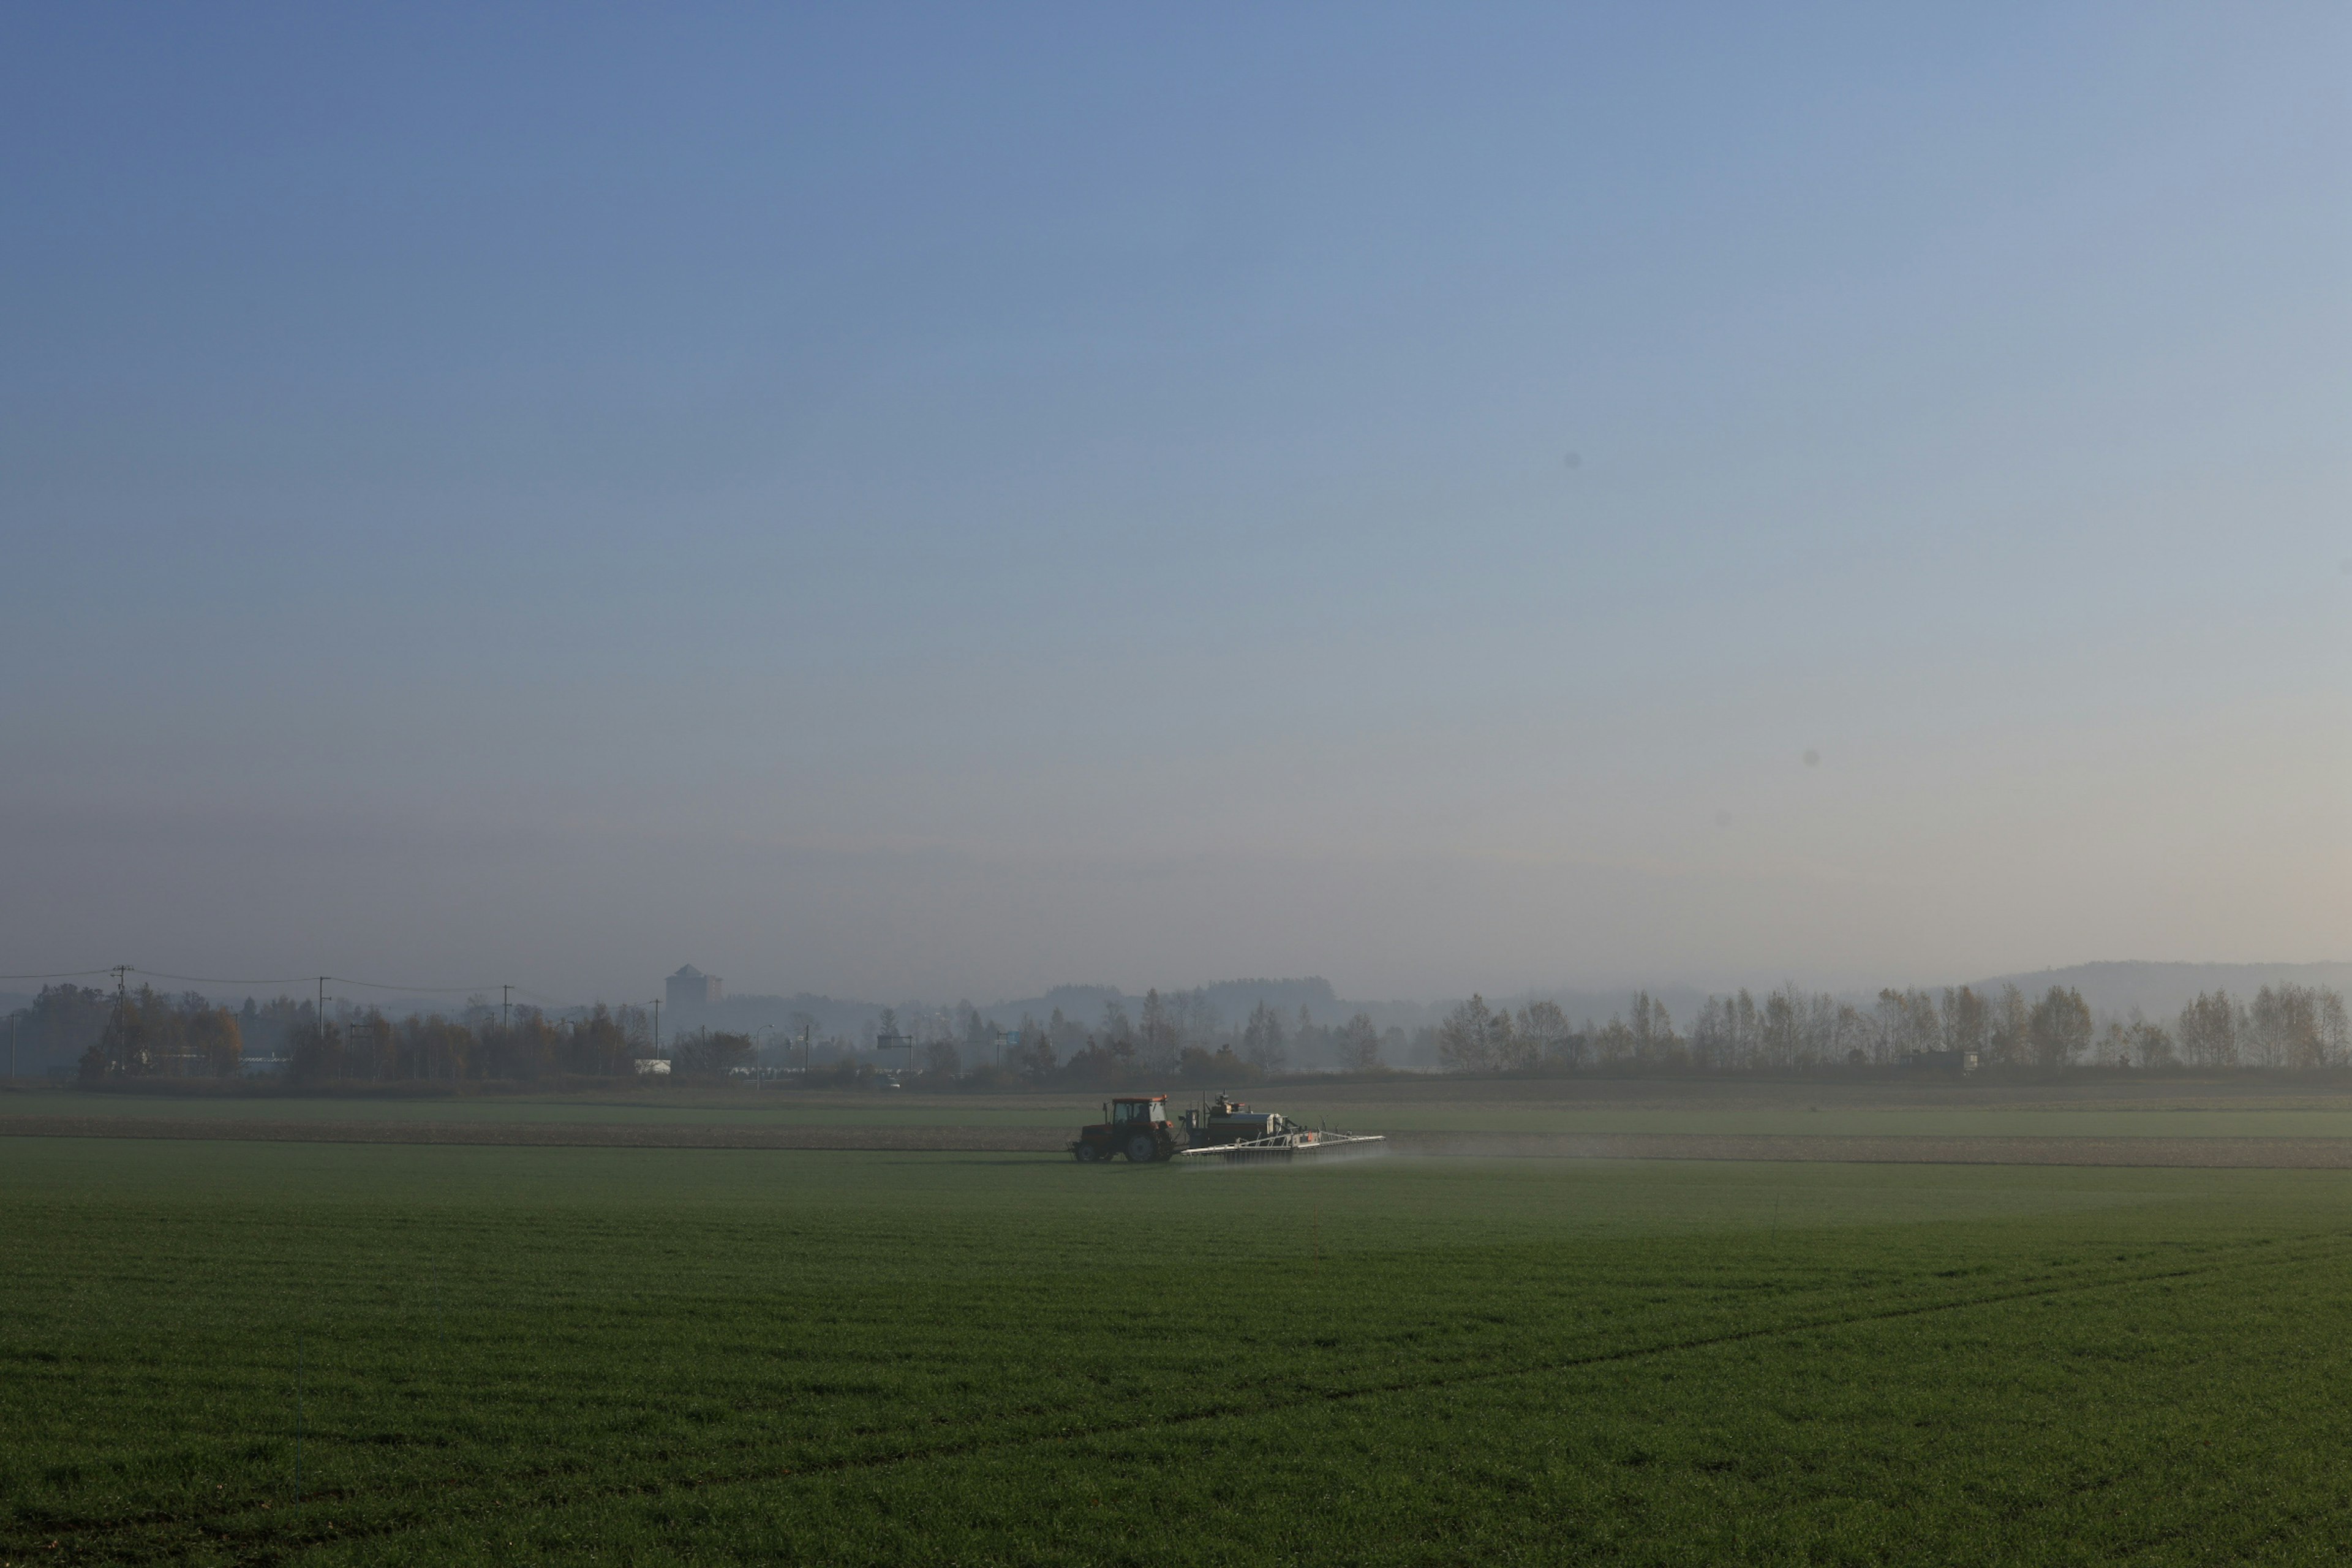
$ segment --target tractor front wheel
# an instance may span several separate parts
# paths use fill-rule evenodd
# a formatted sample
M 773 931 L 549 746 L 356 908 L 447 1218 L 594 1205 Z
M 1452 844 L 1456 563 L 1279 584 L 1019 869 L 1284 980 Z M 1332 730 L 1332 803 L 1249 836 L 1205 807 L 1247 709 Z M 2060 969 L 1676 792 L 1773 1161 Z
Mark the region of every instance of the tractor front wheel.
M 1157 1159 L 1159 1152 L 1156 1140 L 1147 1133 L 1138 1133 L 1129 1138 L 1126 1145 L 1127 1159 L 1132 1163 L 1150 1163 Z
M 1074 1147 L 1074 1157 L 1078 1163 L 1095 1163 L 1104 1157 L 1093 1143 L 1080 1142 Z

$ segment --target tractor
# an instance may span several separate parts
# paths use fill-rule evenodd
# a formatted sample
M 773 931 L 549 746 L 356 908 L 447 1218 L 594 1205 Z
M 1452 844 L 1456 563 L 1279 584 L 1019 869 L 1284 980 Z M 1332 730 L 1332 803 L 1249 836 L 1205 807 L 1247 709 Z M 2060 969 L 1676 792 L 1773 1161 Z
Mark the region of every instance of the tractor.
M 1351 1133 L 1305 1126 L 1277 1112 L 1253 1112 L 1247 1105 L 1223 1093 L 1183 1113 L 1181 1126 L 1169 1119 L 1166 1095 L 1116 1097 L 1103 1106 L 1107 1121 L 1085 1127 L 1068 1147 L 1078 1163 L 1103 1163 L 1122 1154 L 1132 1163 L 1176 1161 L 1184 1165 L 1255 1163 L 1381 1152 L 1386 1144 L 1381 1135 Z
M 1121 1153 L 1135 1164 L 1171 1159 L 1181 1146 L 1168 1115 L 1166 1095 L 1116 1097 L 1105 1105 L 1106 1121 L 1084 1127 L 1069 1148 L 1079 1163 L 1106 1162 Z

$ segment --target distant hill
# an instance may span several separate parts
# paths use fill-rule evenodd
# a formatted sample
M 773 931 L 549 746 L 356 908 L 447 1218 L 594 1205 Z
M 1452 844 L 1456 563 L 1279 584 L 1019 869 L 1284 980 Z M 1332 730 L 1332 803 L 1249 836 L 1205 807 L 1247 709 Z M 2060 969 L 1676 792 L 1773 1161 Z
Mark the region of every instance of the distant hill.
M 2167 1019 L 2199 994 L 2221 989 L 2240 997 L 2250 996 L 2264 985 L 2284 983 L 2326 987 L 2352 996 L 2352 963 L 2265 964 L 2108 962 L 1996 977 L 1969 983 L 1980 994 L 2013 984 L 2030 996 L 2039 995 L 2053 986 L 2078 990 L 2095 1012 L 2122 1014 L 2137 1007 L 2152 1019 Z
M 1043 1022 L 1057 1008 L 1068 1018 L 1089 1026 L 1100 1019 L 1107 1005 L 1116 1000 L 1125 1005 L 1136 1001 L 1113 985 L 1073 985 L 1055 986 L 1041 996 L 1003 1001 L 984 1005 L 980 1009 L 1003 1026 L 1013 1026 L 1023 1015 L 1032 1015 Z

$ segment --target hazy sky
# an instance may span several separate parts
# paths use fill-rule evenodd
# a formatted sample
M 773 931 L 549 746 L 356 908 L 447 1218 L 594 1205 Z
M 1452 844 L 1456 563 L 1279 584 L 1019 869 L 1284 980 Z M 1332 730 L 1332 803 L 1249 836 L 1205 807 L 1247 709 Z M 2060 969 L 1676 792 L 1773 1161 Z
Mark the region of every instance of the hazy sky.
M 331 973 L 628 998 L 689 959 L 742 989 L 992 998 L 1065 982 L 1181 985 L 1243 973 L 1324 973 L 1347 995 L 1430 995 L 1567 983 L 1943 980 L 2098 958 L 2352 957 L 2352 13 L 2340 6 L 1567 7 L 143 7 L 56 4 L 0 12 L 0 973 L 114 963 L 235 977 Z

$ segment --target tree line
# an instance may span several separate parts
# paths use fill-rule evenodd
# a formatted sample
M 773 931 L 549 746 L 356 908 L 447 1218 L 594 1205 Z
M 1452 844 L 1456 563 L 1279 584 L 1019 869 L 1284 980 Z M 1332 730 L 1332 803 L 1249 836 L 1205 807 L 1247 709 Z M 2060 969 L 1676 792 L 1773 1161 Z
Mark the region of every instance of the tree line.
M 1684 1027 L 1646 991 L 1605 1023 L 1572 1023 L 1557 1003 L 1536 999 L 1514 1010 L 1473 995 L 1432 1027 L 1378 1029 L 1365 1012 L 1331 1024 L 1261 1003 L 1230 1026 L 1198 992 L 1148 992 L 1133 1013 L 1117 997 L 1089 1024 L 1055 1010 L 1006 1030 L 976 1007 L 885 1009 L 866 1036 L 820 1035 L 806 1014 L 762 1035 L 689 1029 L 658 1043 L 674 1078 L 801 1069 L 819 1082 L 856 1083 L 886 1068 L 932 1087 L 1114 1086 L 1174 1079 L 1203 1087 L 1241 1084 L 1297 1069 L 1370 1073 L 1417 1059 L 1457 1074 L 1642 1071 L 1747 1072 L 1928 1065 L 2048 1070 L 2075 1065 L 2305 1069 L 2352 1064 L 2344 998 L 2334 990 L 2282 984 L 2242 998 L 2219 990 L 2196 996 L 2169 1024 L 2133 1015 L 2099 1023 L 2078 991 L 2055 987 L 2032 999 L 2013 985 L 1985 994 L 1969 988 L 1883 990 L 1870 1006 L 1792 986 L 1708 997 Z M 458 1011 L 389 1016 L 379 1009 L 283 997 L 231 1009 L 202 995 L 56 985 L 7 1020 L 24 1060 L 70 1061 L 84 1081 L 233 1077 L 257 1066 L 299 1083 L 531 1081 L 560 1078 L 634 1079 L 657 1046 L 646 1008 L 599 1005 L 558 1016 L 530 1005 L 503 1009 L 478 997 Z
M 638 1078 L 640 1063 L 658 1058 L 677 1079 L 801 1068 L 831 1081 L 861 1081 L 885 1067 L 932 1084 L 1106 1086 L 1171 1075 L 1204 1084 L 1245 1082 L 1287 1069 L 1298 1050 L 1316 1063 L 1368 1071 L 1411 1045 L 1402 1029 L 1376 1030 L 1363 1013 L 1336 1026 L 1318 1024 L 1304 1005 L 1288 1016 L 1261 1001 L 1239 1027 L 1228 1028 L 1201 992 L 1149 992 L 1134 1012 L 1115 998 L 1091 1025 L 1054 1011 L 1004 1030 L 967 1003 L 951 1009 L 886 1009 L 864 1038 L 818 1033 L 813 1016 L 794 1014 L 788 1027 L 752 1033 L 689 1028 L 657 1041 L 646 1008 L 600 1005 L 560 1016 L 530 1005 L 503 1008 L 478 998 L 455 1012 L 389 1016 L 379 1008 L 284 997 L 227 1008 L 195 992 L 171 994 L 145 986 L 118 994 L 63 984 L 47 987 L 8 1021 L 22 1060 L 69 1064 L 83 1082 L 235 1077 L 257 1068 L 305 1084 L 541 1080 L 552 1078 Z
M 1987 996 L 1966 985 L 1939 991 L 1885 988 L 1867 1010 L 1832 995 L 1783 985 L 1758 1001 L 1748 990 L 1706 998 L 1686 1033 L 1677 1031 L 1665 1005 L 1644 992 L 1605 1025 L 1573 1027 L 1557 1004 L 1537 1000 L 1516 1011 L 1491 1007 L 1476 994 L 1453 1010 L 1436 1030 L 1439 1064 L 1454 1072 L 1526 1072 L 1634 1068 L 1733 1071 L 1916 1065 L 2049 1070 L 2070 1066 L 2319 1068 L 2352 1062 L 2352 1041 L 2344 998 L 2332 989 L 2286 984 L 2263 986 L 2249 1000 L 2216 989 L 2185 1005 L 2171 1028 L 2134 1013 L 2099 1027 L 2078 989 L 2053 987 L 2034 999 L 2012 984 Z
M 646 1053 L 649 1035 L 642 1009 L 597 1006 L 558 1019 L 535 1007 L 498 1008 L 478 998 L 454 1016 L 433 1013 L 391 1017 L 376 1007 L 332 1006 L 323 1015 L 316 1002 L 283 997 L 229 1009 L 193 991 L 174 995 L 145 986 L 118 994 L 56 984 L 10 1018 L 15 1047 L 24 1059 L 69 1063 L 83 1082 L 147 1079 L 229 1078 L 260 1065 L 299 1082 L 531 1079 L 556 1076 L 617 1077 L 635 1074 L 634 1058 Z

